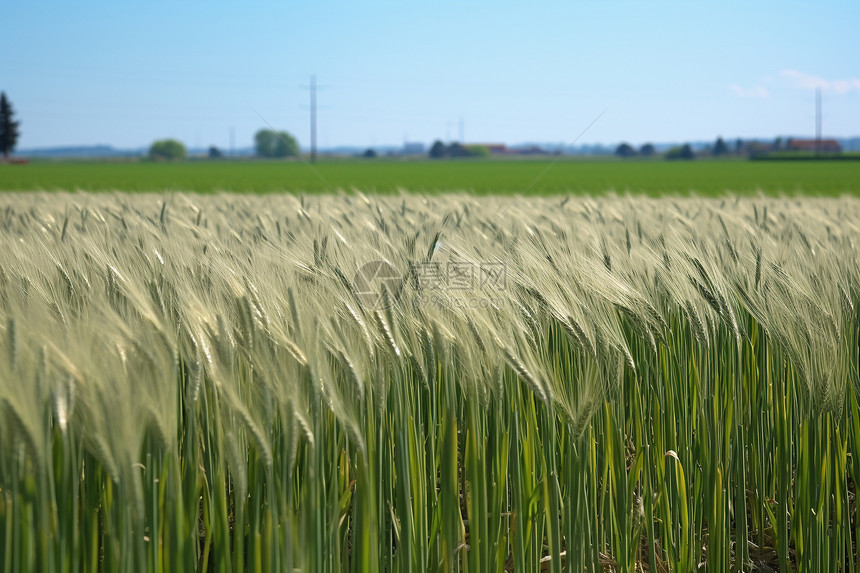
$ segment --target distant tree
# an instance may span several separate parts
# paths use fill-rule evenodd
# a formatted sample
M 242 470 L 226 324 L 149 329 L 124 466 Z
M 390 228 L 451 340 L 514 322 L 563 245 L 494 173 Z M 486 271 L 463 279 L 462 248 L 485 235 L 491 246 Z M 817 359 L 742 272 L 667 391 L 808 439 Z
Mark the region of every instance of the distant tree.
M 14 111 L 11 104 L 7 98 L 5 92 L 0 92 L 0 151 L 7 160 L 9 155 L 15 148 L 19 135 L 19 130 L 20 122 L 14 120 Z
M 782 137 L 776 137 L 773 143 L 773 147 L 774 151 L 779 151 L 783 149 L 783 141 Z
M 268 129 L 264 129 L 258 131 L 255 135 L 255 146 L 256 154 L 261 157 L 273 157 L 277 138 L 276 132 Z
M 620 143 L 616 148 L 614 153 L 618 156 L 626 158 L 628 157 L 632 157 L 636 155 L 636 151 L 630 144 L 626 143 Z
M 695 155 L 690 145 L 685 143 L 681 148 L 681 158 L 687 160 L 691 160 L 695 158 Z
M 216 159 L 220 158 L 224 155 L 223 154 L 219 148 L 215 146 L 210 146 L 208 151 L 208 155 L 210 159 Z
M 485 158 L 490 156 L 491 152 L 487 146 L 479 145 L 468 145 L 467 148 L 469 156 L 474 157 Z
M 363 152 L 362 157 L 367 158 L 373 158 L 377 157 L 377 154 L 374 149 L 370 148 L 368 148 Z
M 447 154 L 451 157 L 469 157 L 469 151 L 467 147 L 457 142 L 454 142 L 447 147 Z
M 656 151 L 654 145 L 650 143 L 646 143 L 640 147 L 639 154 L 643 156 L 649 157 L 654 155 Z
M 491 154 L 488 147 L 480 145 L 464 145 L 458 142 L 454 142 L 447 146 L 437 139 L 432 145 L 429 152 L 429 156 L 435 159 L 447 157 L 456 158 L 479 157 L 489 157 Z
M 275 149 L 275 157 L 296 157 L 300 155 L 300 147 L 295 137 L 284 131 L 282 131 L 277 133 L 278 137 Z
M 285 157 L 298 156 L 300 151 L 297 140 L 290 134 L 284 131 L 278 132 L 268 129 L 261 129 L 255 135 L 255 142 L 256 154 L 261 157 L 274 158 L 281 158 Z
M 436 140 L 432 145 L 429 152 L 429 157 L 436 159 L 442 158 L 446 156 L 447 152 L 446 146 L 440 140 Z
M 713 156 L 720 156 L 728 154 L 729 150 L 728 147 L 722 138 L 723 137 L 719 137 L 716 141 L 712 150 Z
M 743 140 L 740 138 L 738 138 L 735 143 L 735 152 L 738 156 L 742 153 L 743 149 Z
M 678 146 L 674 147 L 667 151 L 666 155 L 666 159 L 671 160 L 690 160 L 694 159 L 695 155 L 690 145 L 685 143 L 683 146 Z
M 174 139 L 166 139 L 153 142 L 149 150 L 149 157 L 154 160 L 173 160 L 184 159 L 187 154 L 185 146 L 180 142 Z

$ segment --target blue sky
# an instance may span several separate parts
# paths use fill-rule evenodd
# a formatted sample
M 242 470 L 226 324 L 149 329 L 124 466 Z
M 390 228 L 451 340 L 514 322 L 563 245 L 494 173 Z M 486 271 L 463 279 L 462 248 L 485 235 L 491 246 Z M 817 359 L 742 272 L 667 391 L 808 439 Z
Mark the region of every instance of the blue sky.
M 309 143 L 308 88 L 311 73 L 319 78 L 319 144 L 366 146 L 457 138 L 462 117 L 467 142 L 570 141 L 603 110 L 608 110 L 580 141 L 604 143 L 689 140 L 812 134 L 814 127 L 814 88 L 822 88 L 825 136 L 860 136 L 860 2 L 721 1 L 483 2 L 176 2 L 6 1 L 0 21 L 0 89 L 6 92 L 23 124 L 19 148 L 98 143 L 140 148 L 161 137 L 176 137 L 191 146 L 228 146 L 232 127 L 238 146 L 250 146 L 254 132 L 264 125 L 257 113 L 277 128 L 291 131 L 304 146 Z

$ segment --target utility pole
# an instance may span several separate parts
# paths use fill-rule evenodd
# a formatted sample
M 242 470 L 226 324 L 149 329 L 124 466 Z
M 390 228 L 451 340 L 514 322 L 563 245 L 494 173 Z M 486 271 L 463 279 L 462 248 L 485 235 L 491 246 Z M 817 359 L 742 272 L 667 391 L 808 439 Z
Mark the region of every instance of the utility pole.
M 235 148 L 235 128 L 231 127 L 230 130 L 230 153 L 231 157 L 236 155 Z
M 465 143 L 464 134 L 464 121 L 462 117 L 460 117 L 459 120 L 459 140 L 462 145 L 466 144 Z
M 316 80 L 315 75 L 312 75 L 310 82 L 310 128 L 311 132 L 310 136 L 311 140 L 311 155 L 310 160 L 312 163 L 316 162 L 317 151 L 316 100 Z
M 822 113 L 821 90 L 820 87 L 816 89 L 816 121 L 815 128 L 816 132 L 815 139 L 815 151 L 816 155 L 819 155 L 821 151 L 822 129 Z

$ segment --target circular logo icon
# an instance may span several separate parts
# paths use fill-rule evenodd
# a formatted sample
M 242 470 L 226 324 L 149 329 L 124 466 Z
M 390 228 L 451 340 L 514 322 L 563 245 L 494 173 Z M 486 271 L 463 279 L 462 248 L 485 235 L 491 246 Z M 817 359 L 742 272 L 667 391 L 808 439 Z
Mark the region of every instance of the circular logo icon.
M 402 277 L 394 266 L 388 262 L 376 260 L 366 263 L 359 268 L 353 279 L 353 286 L 356 297 L 362 306 L 372 309 L 385 309 L 401 296 L 402 284 Z

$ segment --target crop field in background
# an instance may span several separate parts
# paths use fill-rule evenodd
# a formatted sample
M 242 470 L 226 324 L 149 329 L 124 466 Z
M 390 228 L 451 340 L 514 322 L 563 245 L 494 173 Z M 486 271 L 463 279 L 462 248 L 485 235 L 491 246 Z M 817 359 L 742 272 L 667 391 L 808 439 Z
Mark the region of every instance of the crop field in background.
M 391 193 L 403 188 L 415 191 L 461 190 L 481 194 L 555 194 L 569 192 L 594 195 L 608 192 L 660 195 L 670 194 L 720 196 L 728 193 L 747 195 L 762 191 L 769 194 L 808 194 L 836 196 L 860 190 L 860 163 L 849 161 L 758 162 L 738 160 L 697 160 L 689 162 L 670 162 L 660 159 L 642 161 L 612 159 L 590 160 L 562 159 L 553 164 L 551 159 L 521 160 L 403 161 L 379 159 L 322 161 L 311 167 L 300 162 L 223 161 L 215 162 L 204 161 L 173 163 L 127 162 L 35 162 L 26 166 L 0 166 L 0 190 L 32 190 L 142 191 L 161 190 L 208 192 L 219 191 L 252 192 L 290 191 L 295 192 L 334 192 L 335 188 Z
M 462 195 L 350 196 L 9 193 L 0 195 L 0 572 L 193 571 L 651 571 L 742 570 L 858 571 L 856 483 L 860 474 L 860 401 L 858 373 L 860 199 L 481 197 Z

